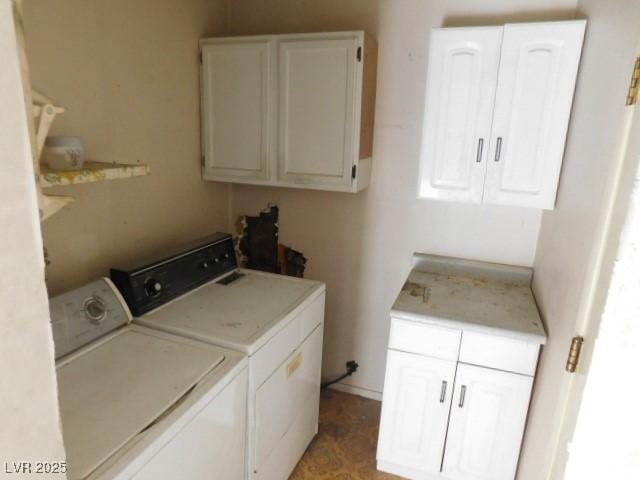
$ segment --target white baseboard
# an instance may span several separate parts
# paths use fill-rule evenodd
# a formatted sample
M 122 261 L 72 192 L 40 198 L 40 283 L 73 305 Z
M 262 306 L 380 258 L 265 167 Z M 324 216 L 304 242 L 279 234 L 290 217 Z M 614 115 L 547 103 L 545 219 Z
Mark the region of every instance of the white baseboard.
M 447 480 L 439 474 L 433 474 L 410 468 L 404 467 L 403 466 L 381 460 L 377 460 L 377 464 L 376 467 L 378 471 L 386 472 L 398 476 L 409 479 L 418 480 Z
M 331 389 L 355 395 L 362 396 L 362 397 L 379 401 L 382 401 L 382 393 L 377 391 L 367 389 L 355 386 L 342 383 L 337 383 L 330 386 Z

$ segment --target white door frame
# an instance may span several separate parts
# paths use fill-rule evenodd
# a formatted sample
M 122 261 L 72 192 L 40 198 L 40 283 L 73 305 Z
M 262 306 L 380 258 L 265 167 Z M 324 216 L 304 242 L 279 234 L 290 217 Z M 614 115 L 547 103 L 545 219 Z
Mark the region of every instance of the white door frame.
M 0 161 L 0 277 L 0 374 L 0 391 L 0 469 L 7 477 L 36 478 L 36 460 L 52 466 L 65 460 L 65 456 L 59 419 L 53 342 L 44 276 L 44 261 L 29 126 L 30 121 L 25 103 L 25 73 L 21 68 L 19 38 L 21 23 L 20 1 L 0 0 L 0 62 L 2 69 L 0 76 Z M 15 474 L 19 468 L 28 468 L 30 464 L 34 474 Z M 61 473 L 41 476 L 54 479 L 65 479 L 65 475 Z M 61 472 L 66 467 L 58 465 Z
M 616 295 L 614 284 L 621 282 L 616 271 L 625 268 L 617 265 L 623 250 L 634 241 L 627 233 L 626 244 L 621 243 L 620 235 L 624 225 L 634 221 L 633 202 L 639 202 L 640 195 L 632 196 L 632 191 L 637 182 L 636 178 L 640 159 L 640 114 L 636 114 L 639 106 L 632 106 L 627 108 L 619 154 L 611 157 L 619 159 L 614 164 L 615 171 L 606 187 L 607 191 L 602 197 L 610 199 L 599 220 L 599 234 L 590 263 L 590 272 L 577 318 L 576 332 L 585 339 L 578 368 L 569 381 L 568 393 L 565 399 L 563 421 L 559 433 L 551 475 L 551 479 L 570 478 L 631 478 L 612 475 L 610 471 L 603 477 L 587 475 L 575 476 L 576 472 L 595 461 L 603 461 L 611 466 L 611 461 L 598 452 L 585 453 L 585 447 L 592 440 L 596 440 L 599 446 L 617 444 L 617 439 L 607 436 L 606 441 L 592 430 L 604 418 L 608 418 L 612 412 L 628 411 L 626 407 L 634 404 L 627 401 L 620 402 L 620 388 L 607 392 L 609 400 L 608 409 L 593 413 L 593 403 L 605 387 L 600 372 L 615 355 L 616 345 L 601 342 L 600 336 L 613 322 L 607 315 L 607 310 L 617 307 L 610 306 Z M 608 374 L 609 380 L 620 373 L 619 369 Z M 640 232 L 634 232 L 636 242 L 640 242 Z M 634 382 L 632 372 L 626 382 Z M 576 445 L 582 445 L 579 455 L 576 450 Z M 640 299 L 640 290 L 635 294 Z M 588 467 L 584 472 L 593 472 Z
M 602 313 L 598 320 L 599 330 L 591 356 L 589 372 L 579 391 L 582 395 L 578 411 L 571 415 L 576 418 L 574 434 L 570 445 L 568 459 L 564 478 L 569 480 L 595 478 L 637 478 L 640 467 L 640 444 L 637 439 L 637 427 L 640 423 L 640 384 L 637 379 L 637 367 L 640 363 L 640 289 L 640 164 L 640 117 L 635 106 L 629 124 L 625 158 L 616 202 L 618 217 L 613 216 L 608 238 L 610 254 L 604 258 L 611 261 L 602 267 L 609 269 L 606 274 L 608 285 L 598 311 Z

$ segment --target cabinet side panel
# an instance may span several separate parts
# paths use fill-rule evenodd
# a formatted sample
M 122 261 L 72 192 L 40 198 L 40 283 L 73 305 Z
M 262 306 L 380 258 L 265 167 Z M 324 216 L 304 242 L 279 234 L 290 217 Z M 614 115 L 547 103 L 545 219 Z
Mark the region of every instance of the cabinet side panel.
M 376 40 L 370 35 L 365 32 L 364 41 L 363 73 L 362 88 L 361 115 L 360 136 L 359 159 L 371 158 L 373 154 L 375 107 L 377 78 L 378 53 Z

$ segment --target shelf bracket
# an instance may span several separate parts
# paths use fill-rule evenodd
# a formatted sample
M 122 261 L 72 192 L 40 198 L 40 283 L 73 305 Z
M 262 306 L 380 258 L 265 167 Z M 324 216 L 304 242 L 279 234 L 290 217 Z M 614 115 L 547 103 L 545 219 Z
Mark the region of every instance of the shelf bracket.
M 34 114 L 37 118 L 36 127 L 36 161 L 39 161 L 41 156 L 47 135 L 58 112 L 56 107 L 51 104 L 47 104 L 40 106 L 34 106 Z
M 64 207 L 74 201 L 74 198 L 69 196 L 53 195 L 43 194 L 41 198 L 42 198 L 41 216 L 41 222 L 47 219 L 64 208 Z

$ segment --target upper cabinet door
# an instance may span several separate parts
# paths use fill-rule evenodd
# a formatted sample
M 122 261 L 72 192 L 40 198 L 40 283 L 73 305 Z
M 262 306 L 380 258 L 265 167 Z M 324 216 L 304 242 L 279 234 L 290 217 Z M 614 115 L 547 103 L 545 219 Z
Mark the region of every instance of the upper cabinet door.
M 212 40 L 202 41 L 202 113 L 203 177 L 210 180 L 241 179 L 268 179 L 272 144 L 270 138 L 272 130 L 271 123 L 272 74 L 271 61 L 272 39 L 243 39 L 235 41 L 224 40 L 219 42 Z
M 326 38 L 316 35 L 282 37 L 279 48 L 279 130 L 278 167 L 279 179 L 285 183 L 308 184 L 316 186 L 349 186 L 352 182 L 352 168 L 358 155 L 360 128 L 360 100 L 359 92 L 362 79 L 362 63 L 358 61 L 358 48 L 362 46 L 363 38 L 362 34 L 348 34 L 341 36 L 334 35 Z
M 420 473 L 436 473 L 440 471 L 448 418 L 452 395 L 452 386 L 456 369 L 456 362 L 421 356 L 392 350 L 388 350 L 387 369 L 384 390 L 383 407 L 377 456 L 378 462 L 385 462 L 403 466 Z
M 503 204 L 550 209 L 554 207 L 557 187 L 563 155 L 586 21 L 572 21 L 531 24 L 510 24 L 505 26 L 491 140 L 491 157 L 488 166 L 484 198 L 485 203 Z
M 481 203 L 490 136 L 493 106 L 500 56 L 500 49 L 503 27 L 456 28 L 434 29 L 431 34 L 427 76 L 427 87 L 423 141 L 421 152 L 419 190 L 420 197 L 477 203 Z
M 533 381 L 532 377 L 459 363 L 457 368 L 454 394 L 449 423 L 442 472 L 447 479 L 456 480 L 514 480 Z

